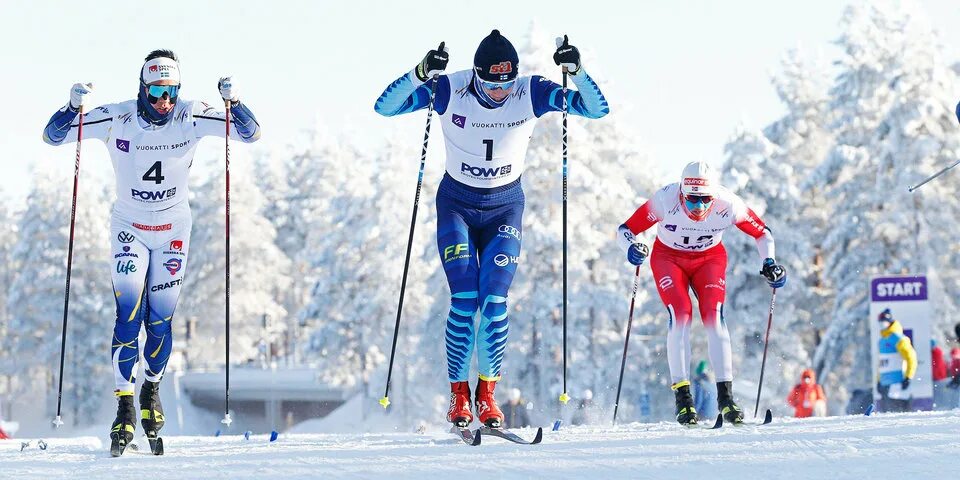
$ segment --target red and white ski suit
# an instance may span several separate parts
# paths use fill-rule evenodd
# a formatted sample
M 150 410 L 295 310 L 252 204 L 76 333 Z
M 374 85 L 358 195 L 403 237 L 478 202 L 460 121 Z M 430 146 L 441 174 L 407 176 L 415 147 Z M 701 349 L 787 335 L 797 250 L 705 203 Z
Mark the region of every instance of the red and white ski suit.
M 673 383 L 689 380 L 690 356 L 689 330 L 692 319 L 692 304 L 688 291 L 692 290 L 698 301 L 701 318 L 708 335 L 709 357 L 718 382 L 733 380 L 732 361 L 729 334 L 723 318 L 727 256 L 722 241 L 724 230 L 734 226 L 756 239 L 761 259 L 774 258 L 774 242 L 770 231 L 759 217 L 737 195 L 722 187 L 716 187 L 714 199 L 705 215 L 700 220 L 694 220 L 686 208 L 677 182 L 664 187 L 638 209 L 625 223 L 626 229 L 621 228 L 621 241 L 627 246 L 635 241 L 634 236 L 657 224 L 657 237 L 652 250 L 650 263 L 659 294 L 669 313 L 668 357 Z

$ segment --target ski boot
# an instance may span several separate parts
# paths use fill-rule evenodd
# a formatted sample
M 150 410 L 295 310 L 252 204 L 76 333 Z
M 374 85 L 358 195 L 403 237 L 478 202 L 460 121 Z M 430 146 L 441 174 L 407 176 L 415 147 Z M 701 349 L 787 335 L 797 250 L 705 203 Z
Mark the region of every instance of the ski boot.
M 718 408 L 724 419 L 724 422 L 736 425 L 742 424 L 744 417 L 741 408 L 734 402 L 732 392 L 732 382 L 727 381 L 725 382 L 717 382 L 718 404 Z
M 501 428 L 504 416 L 494 397 L 494 393 L 496 385 L 496 381 L 488 381 L 481 378 L 478 382 L 475 394 L 475 405 L 479 421 L 489 428 Z
M 671 386 L 675 393 L 676 417 L 677 421 L 682 425 L 689 426 L 697 425 L 697 413 L 694 404 L 693 398 L 690 391 L 690 382 L 685 380 L 676 383 Z
M 452 423 L 458 428 L 465 428 L 472 422 L 473 418 L 471 411 L 471 401 L 469 383 L 465 381 L 463 382 L 451 382 L 450 405 L 447 414 L 447 421 Z
M 110 435 L 111 443 L 110 451 L 112 456 L 115 457 L 122 455 L 127 446 L 133 441 L 136 421 L 136 417 L 133 392 L 116 392 L 118 404 L 117 416 L 112 426 Z
M 158 434 L 164 425 L 164 417 L 159 395 L 159 383 L 157 383 L 146 380 L 142 385 L 139 397 L 141 419 L 141 423 L 150 446 L 151 450 L 154 455 L 163 455 L 163 443 Z

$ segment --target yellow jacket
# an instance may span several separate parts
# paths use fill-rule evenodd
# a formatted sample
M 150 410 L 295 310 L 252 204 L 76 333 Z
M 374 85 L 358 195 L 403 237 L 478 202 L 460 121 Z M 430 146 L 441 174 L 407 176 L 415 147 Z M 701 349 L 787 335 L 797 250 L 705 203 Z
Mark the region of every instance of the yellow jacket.
M 904 335 L 902 325 L 897 321 L 893 321 L 890 326 L 886 329 L 881 330 L 880 352 L 881 356 L 888 354 L 893 353 L 893 349 L 889 347 L 895 347 L 895 351 L 899 353 L 903 360 L 902 371 L 905 378 L 912 379 L 916 373 L 917 363 L 917 359 L 916 352 L 911 343 L 910 338 Z

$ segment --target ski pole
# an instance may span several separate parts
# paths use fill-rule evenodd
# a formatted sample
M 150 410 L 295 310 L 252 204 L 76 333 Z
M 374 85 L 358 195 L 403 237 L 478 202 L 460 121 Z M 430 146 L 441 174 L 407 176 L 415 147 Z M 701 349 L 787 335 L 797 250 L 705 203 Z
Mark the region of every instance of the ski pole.
M 613 425 L 616 425 L 617 416 L 621 391 L 624 376 L 625 364 L 630 337 L 635 303 L 635 299 L 638 288 L 640 270 L 640 266 L 637 266 L 636 269 L 630 305 L 628 319 L 626 334 L 623 352 L 616 396 L 615 405 L 613 416 Z
M 83 105 L 80 105 L 78 111 L 78 124 L 75 161 L 75 172 L 73 186 L 70 226 L 69 234 L 68 251 L 63 313 L 61 342 L 56 416 L 53 422 L 56 429 L 63 425 L 61 413 L 63 386 L 63 377 L 69 306 L 71 277 L 72 271 L 72 262 L 75 234 L 75 223 L 78 194 L 78 184 L 81 154 L 81 147 L 83 123 Z
M 567 392 L 567 211 L 568 189 L 568 162 L 567 119 L 568 115 L 567 92 L 568 71 L 566 67 L 562 67 L 562 94 L 563 100 L 562 123 L 562 221 L 563 228 L 562 239 L 562 339 L 563 361 L 563 391 L 558 399 L 564 406 L 568 403 L 570 398 Z
M 420 196 L 426 159 L 436 86 L 438 79 L 435 74 L 432 79 L 430 93 L 422 151 L 412 215 L 409 232 L 400 290 L 396 320 L 393 336 L 390 358 L 384 396 L 379 400 L 379 404 L 385 409 L 390 405 L 389 393 L 401 318 L 405 289 L 408 273 Z M 443 53 L 445 42 L 441 42 L 437 50 Z
M 229 144 L 231 116 L 231 102 L 228 98 L 224 100 L 225 108 L 225 338 L 225 414 L 221 422 L 229 428 L 232 422 L 229 406 L 230 340 L 230 178 L 229 161 L 230 151 Z
M 918 184 L 914 186 L 908 188 L 908 192 L 912 193 L 927 183 L 933 180 L 947 172 L 960 164 L 960 159 L 958 161 L 944 168 L 935 174 L 929 177 Z
M 754 418 L 756 418 L 758 413 L 760 398 L 763 382 L 764 372 L 770 331 L 771 329 L 775 303 L 776 288 L 773 288 L 767 325 L 764 342 L 764 348 L 762 358 L 760 377 L 755 408 Z

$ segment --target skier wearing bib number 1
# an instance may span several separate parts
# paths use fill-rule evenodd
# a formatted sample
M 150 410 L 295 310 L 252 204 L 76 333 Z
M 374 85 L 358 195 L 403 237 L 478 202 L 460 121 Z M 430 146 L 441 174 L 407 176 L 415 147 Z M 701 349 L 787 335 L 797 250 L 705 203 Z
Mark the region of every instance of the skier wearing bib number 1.
M 176 55 L 170 50 L 155 50 L 148 55 L 140 71 L 137 99 L 89 108 L 88 101 L 93 89 L 91 84 L 75 84 L 71 90 L 69 103 L 56 112 L 44 129 L 44 142 L 53 145 L 76 142 L 79 128 L 78 113 L 83 108 L 82 139 L 97 138 L 105 143 L 113 164 L 116 180 L 116 195 L 111 222 L 111 261 L 116 265 L 111 271 L 117 314 L 111 349 L 118 411 L 110 436 L 113 444 L 127 445 L 132 440 L 136 422 L 134 403 L 135 377 L 141 356 L 138 347 L 138 337 L 142 323 L 147 332 L 143 358 L 146 362 L 145 378 L 139 398 L 142 424 L 149 438 L 155 437 L 164 423 L 158 388 L 172 349 L 171 323 L 187 267 L 192 220 L 188 199 L 188 174 L 199 139 L 208 136 L 225 137 L 225 112 L 199 102 L 189 101 L 179 97 L 181 75 Z M 230 77 L 219 79 L 218 87 L 223 100 L 231 102 L 231 138 L 248 143 L 260 139 L 260 127 L 250 110 L 238 100 L 238 92 Z
M 504 417 L 494 398 L 496 383 L 500 380 L 508 329 L 508 291 L 519 264 L 524 200 L 520 179 L 528 144 L 538 118 L 547 113 L 564 110 L 563 87 L 540 76 L 519 76 L 519 58 L 514 46 L 495 29 L 481 42 L 474 55 L 473 69 L 443 75 L 449 57 L 446 49 L 431 50 L 418 66 L 390 84 L 375 103 L 375 110 L 386 117 L 426 109 L 430 100 L 432 84 L 435 88 L 434 107 L 440 118 L 446 146 L 446 172 L 436 193 L 438 251 L 452 295 L 445 333 L 446 354 L 451 393 L 447 421 L 464 428 L 473 420 L 468 376 L 475 342 L 477 347 L 479 376 L 473 401 L 480 422 L 489 427 L 501 427 Z M 605 116 L 610 110 L 598 86 L 581 67 L 579 51 L 563 38 L 553 56 L 555 63 L 566 68 L 578 90 L 567 90 L 566 103 L 571 114 L 593 119 Z M 475 325 L 475 315 L 479 314 L 479 327 Z
M 709 358 L 717 383 L 718 409 L 729 423 L 743 423 L 743 414 L 733 397 L 732 386 L 733 374 L 730 338 L 723 314 L 727 257 L 722 241 L 723 232 L 733 225 L 755 239 L 762 263 L 760 273 L 772 288 L 782 288 L 786 281 L 786 270 L 775 261 L 774 240 L 770 230 L 740 197 L 718 184 L 709 166 L 702 162 L 692 162 L 684 168 L 680 182 L 667 185 L 645 203 L 619 228 L 618 237 L 631 264 L 640 266 L 650 253 L 652 271 L 661 298 L 669 314 L 667 343 L 669 368 L 676 402 L 676 417 L 678 422 L 685 425 L 697 424 L 697 416 L 690 390 L 690 373 L 691 351 L 689 335 L 693 315 L 689 289 L 698 300 L 700 316 L 708 336 Z M 652 252 L 635 236 L 658 224 L 656 238 Z

